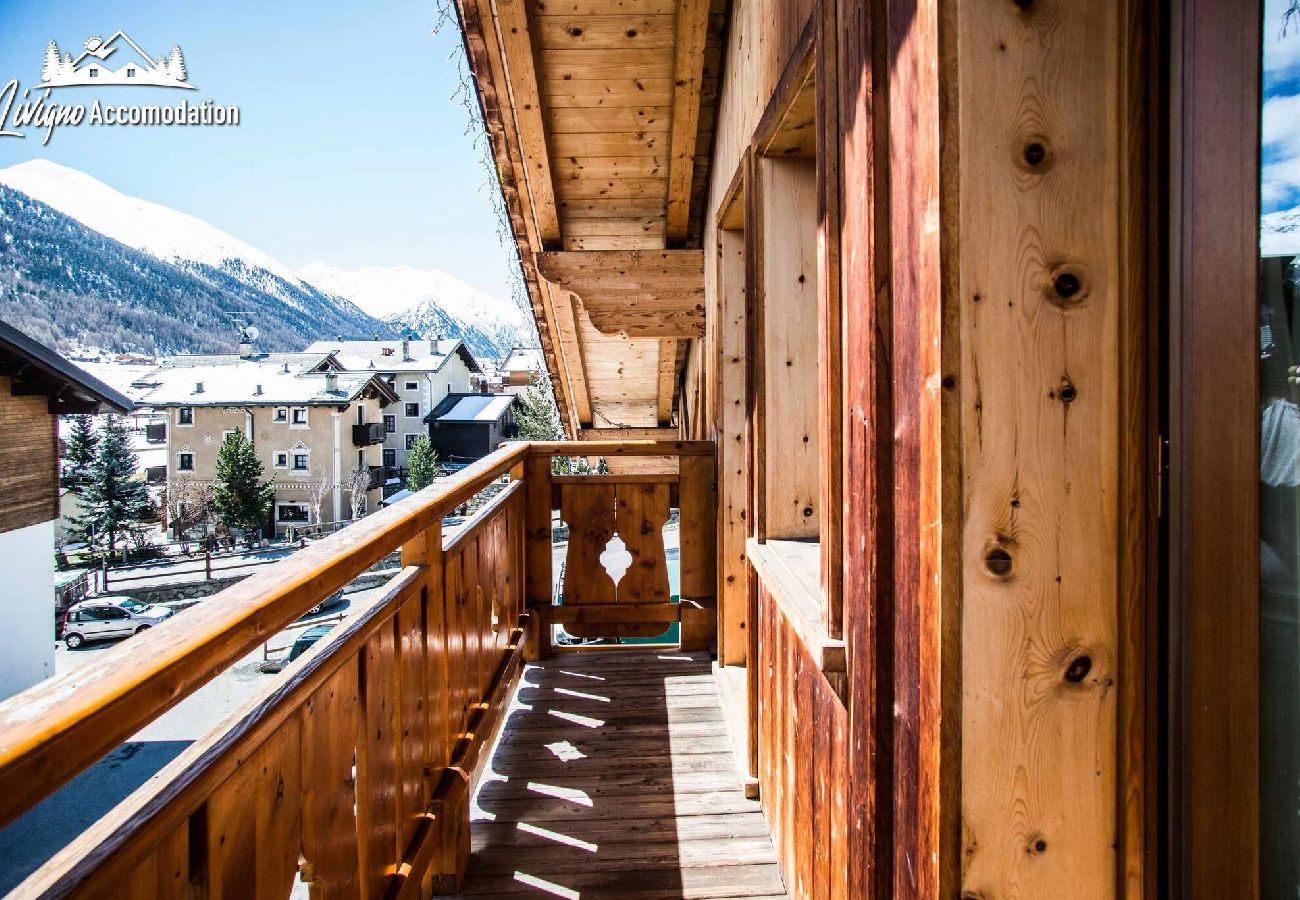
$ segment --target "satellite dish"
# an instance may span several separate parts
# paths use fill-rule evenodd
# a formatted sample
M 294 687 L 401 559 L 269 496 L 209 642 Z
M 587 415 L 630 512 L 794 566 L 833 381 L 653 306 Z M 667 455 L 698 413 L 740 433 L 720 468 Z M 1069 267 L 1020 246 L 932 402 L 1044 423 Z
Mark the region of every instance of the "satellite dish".
M 259 337 L 260 333 L 259 329 L 255 326 L 248 326 L 245 330 L 245 336 L 250 341 L 254 341 Z

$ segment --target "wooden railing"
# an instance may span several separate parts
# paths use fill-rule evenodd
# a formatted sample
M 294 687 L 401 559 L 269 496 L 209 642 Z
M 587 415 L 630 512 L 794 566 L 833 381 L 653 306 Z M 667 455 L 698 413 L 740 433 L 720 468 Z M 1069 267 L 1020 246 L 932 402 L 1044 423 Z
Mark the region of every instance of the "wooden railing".
M 527 653 L 549 653 L 549 622 L 566 618 L 551 607 L 551 515 L 554 493 L 588 485 L 550 476 L 552 456 L 662 456 L 673 468 L 650 482 L 630 476 L 607 476 L 589 489 L 618 492 L 647 484 L 679 494 L 682 508 L 682 593 L 698 616 L 683 615 L 683 634 L 706 642 L 712 586 L 712 469 L 712 444 L 655 442 L 510 444 L 452 477 L 309 547 L 87 664 L 0 704 L 0 825 L 8 823 L 327 596 L 400 546 L 403 567 L 378 596 L 364 604 L 231 717 L 186 751 L 31 876 L 18 891 L 31 896 L 287 896 L 296 879 L 309 884 L 312 897 L 406 897 L 457 889 L 469 859 L 469 801 L 474 779 Z M 441 519 L 489 483 L 507 474 L 513 482 L 445 541 Z M 614 598 L 590 621 L 638 623 Z M 710 518 L 686 525 L 687 505 Z M 632 607 L 644 606 L 646 595 L 640 589 L 626 598 Z M 593 530 L 591 522 L 570 521 L 572 531 Z M 657 575 L 654 604 L 663 602 Z

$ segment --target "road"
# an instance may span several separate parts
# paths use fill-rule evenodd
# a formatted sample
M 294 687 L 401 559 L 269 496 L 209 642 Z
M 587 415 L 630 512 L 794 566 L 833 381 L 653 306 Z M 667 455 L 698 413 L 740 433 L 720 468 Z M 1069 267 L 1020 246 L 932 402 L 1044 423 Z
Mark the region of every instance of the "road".
M 170 557 L 145 566 L 109 570 L 109 587 L 111 591 L 129 592 L 132 588 L 162 586 L 205 580 L 206 573 L 203 554 L 193 556 Z M 253 574 L 266 564 L 289 556 L 299 548 L 295 546 L 289 546 L 241 553 L 213 558 L 211 564 L 213 577 L 225 578 Z
M 254 693 L 272 682 L 278 676 L 258 671 L 264 657 L 260 646 L 139 732 L 15 822 L 0 831 L 0 897 L 10 891 L 65 844 L 96 821 L 195 741 L 242 706 Z M 316 622 L 339 619 L 383 589 L 377 588 L 345 595 L 344 601 L 282 631 L 268 642 L 273 651 L 285 651 L 300 631 Z M 86 644 L 82 650 L 70 651 L 61 644 L 56 645 L 56 675 L 77 669 L 121 642 L 109 641 Z

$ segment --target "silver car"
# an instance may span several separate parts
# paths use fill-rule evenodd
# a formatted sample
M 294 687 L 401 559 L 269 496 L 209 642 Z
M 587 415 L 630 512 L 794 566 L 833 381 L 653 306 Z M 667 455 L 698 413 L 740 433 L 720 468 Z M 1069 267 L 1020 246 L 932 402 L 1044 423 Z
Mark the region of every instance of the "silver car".
M 64 623 L 63 638 L 68 649 L 77 649 L 87 641 L 131 636 L 160 623 L 174 614 L 174 610 L 160 605 L 147 605 L 129 597 L 83 601 L 69 608 Z

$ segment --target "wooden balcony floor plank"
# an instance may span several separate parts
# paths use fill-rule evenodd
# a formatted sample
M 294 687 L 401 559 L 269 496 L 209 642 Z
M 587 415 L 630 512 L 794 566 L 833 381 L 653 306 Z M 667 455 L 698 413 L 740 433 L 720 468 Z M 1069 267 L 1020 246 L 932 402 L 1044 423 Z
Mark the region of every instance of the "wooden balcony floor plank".
M 668 898 L 786 897 L 768 830 L 758 804 L 744 797 L 725 730 L 707 655 L 657 650 L 562 655 L 527 667 L 473 806 L 472 858 L 462 896 L 664 897 Z

